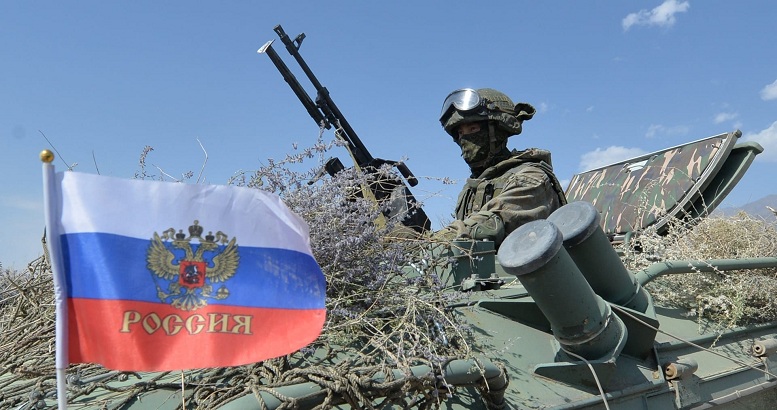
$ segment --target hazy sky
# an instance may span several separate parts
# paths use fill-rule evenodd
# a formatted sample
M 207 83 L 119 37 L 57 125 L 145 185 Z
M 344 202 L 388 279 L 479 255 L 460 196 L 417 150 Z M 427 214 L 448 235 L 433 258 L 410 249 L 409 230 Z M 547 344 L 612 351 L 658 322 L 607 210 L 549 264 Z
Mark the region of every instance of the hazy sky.
M 229 1 L 212 2 L 158 1 L 19 1 L 0 4 L 0 223 L 6 232 L 0 244 L 0 264 L 20 268 L 40 253 L 39 239 L 44 232 L 39 151 L 49 146 L 41 134 L 46 134 L 61 155 L 55 163 L 59 170 L 70 164 L 76 171 L 131 178 L 138 169 L 138 158 L 147 144 L 155 148 L 147 162 L 178 178 L 189 170 L 199 175 L 204 159 L 201 142 L 209 157 L 203 173 L 206 183 L 225 183 L 236 171 L 256 169 L 269 158 L 280 159 L 296 144 L 303 148 L 315 142 L 319 130 L 269 60 L 255 50 L 276 36 L 272 27 L 281 23 L 289 35 L 307 34 L 301 53 L 375 157 L 404 160 L 421 181 L 413 190 L 438 227 L 449 216 L 468 169 L 457 148 L 437 122 L 442 101 L 453 89 L 491 87 L 504 91 L 516 101 L 532 103 L 539 112 L 510 143 L 510 148 L 542 147 L 551 150 L 557 175 L 566 183 L 576 172 L 736 129 L 766 148 L 724 204 L 741 205 L 775 192 L 777 171 L 777 3 L 766 1 L 569 1 L 561 2 L 495 1 L 479 7 L 472 1 L 297 1 L 289 2 Z M 307 87 L 307 81 L 279 42 L 274 47 Z M 456 185 L 442 185 L 442 177 L 454 178 Z M 348 164 L 347 154 L 337 153 Z

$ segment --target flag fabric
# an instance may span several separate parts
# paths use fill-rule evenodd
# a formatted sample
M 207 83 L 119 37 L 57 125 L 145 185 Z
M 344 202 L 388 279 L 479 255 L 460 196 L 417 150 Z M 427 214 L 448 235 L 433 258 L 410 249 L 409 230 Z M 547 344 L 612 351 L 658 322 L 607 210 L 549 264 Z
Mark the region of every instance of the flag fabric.
M 129 371 L 158 371 L 242 365 L 288 354 L 308 345 L 319 336 L 325 319 L 325 278 L 312 255 L 307 224 L 285 206 L 277 195 L 250 188 L 120 179 L 68 171 L 54 174 L 47 193 L 51 253 L 61 259 L 53 266 L 66 293 L 67 339 L 65 343 L 70 363 L 98 363 L 107 368 Z

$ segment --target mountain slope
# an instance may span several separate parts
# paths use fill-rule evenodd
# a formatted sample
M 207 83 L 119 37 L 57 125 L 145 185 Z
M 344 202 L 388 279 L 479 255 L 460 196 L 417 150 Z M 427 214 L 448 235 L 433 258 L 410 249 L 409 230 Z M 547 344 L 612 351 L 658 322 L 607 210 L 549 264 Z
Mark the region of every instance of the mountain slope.
M 767 206 L 777 210 L 777 194 L 772 194 L 739 207 L 725 207 L 716 209 L 712 214 L 716 216 L 730 216 L 734 215 L 740 211 L 743 211 L 752 216 L 756 216 L 761 217 L 768 221 L 775 221 L 777 218 L 774 213 L 767 208 Z

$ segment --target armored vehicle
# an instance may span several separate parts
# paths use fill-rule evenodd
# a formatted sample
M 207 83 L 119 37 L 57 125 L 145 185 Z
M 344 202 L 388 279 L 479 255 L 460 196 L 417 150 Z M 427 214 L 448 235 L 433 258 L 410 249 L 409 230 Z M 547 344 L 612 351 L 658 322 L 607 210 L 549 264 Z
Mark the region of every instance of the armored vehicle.
M 660 234 L 668 232 L 675 221 L 696 221 L 707 216 L 735 186 L 762 148 L 754 142 L 739 143 L 740 132 L 735 130 L 575 175 L 566 191 L 569 201 L 546 220 L 531 222 L 510 233 L 496 253 L 493 242 L 459 240 L 441 250 L 449 264 L 436 266 L 413 263 L 403 269 L 410 276 L 437 275 L 444 283 L 450 301 L 433 306 L 465 329 L 455 343 L 436 320 L 425 324 L 431 341 L 443 345 L 467 343 L 468 355 L 433 358 L 392 367 L 391 357 L 368 370 L 355 359 L 368 355 L 368 347 L 359 340 L 343 340 L 269 362 L 245 367 L 157 373 L 118 372 L 87 365 L 72 366 L 67 379 L 70 408 L 219 408 L 223 409 L 338 408 L 553 409 L 604 408 L 621 409 L 774 408 L 777 403 L 777 321 L 722 328 L 705 319 L 688 315 L 689 310 L 657 302 L 646 286 L 661 276 L 754 269 L 777 269 L 776 256 L 707 260 L 666 260 L 655 254 L 656 262 L 642 269 L 628 270 L 619 251 L 640 240 L 640 233 L 651 229 Z M 42 408 L 54 406 L 53 357 L 50 353 L 53 319 L 39 331 L 46 332 L 42 357 L 5 352 L 0 380 L 0 402 L 4 408 Z M 373 159 L 340 117 L 322 86 L 315 103 L 290 81 L 290 72 L 284 76 L 319 125 L 335 124 L 346 140 L 356 164 L 367 171 L 397 162 Z M 389 219 L 413 208 L 414 198 L 399 179 L 372 185 L 363 195 L 404 206 L 389 208 L 382 215 Z M 19 311 L 4 313 L 4 329 L 19 329 L 23 316 Z M 301 37 L 292 43 L 278 25 L 276 30 L 297 59 Z M 421 230 L 429 225 L 424 220 L 409 218 L 406 225 Z M 342 170 L 339 160 L 329 160 L 326 165 L 334 175 Z M 270 54 L 277 67 L 279 58 L 268 43 L 260 51 Z M 35 338 L 24 337 L 17 348 L 30 348 Z M 413 186 L 413 176 L 405 167 L 399 170 Z M 29 288 L 17 278 L 15 285 L 20 291 Z M 385 319 L 399 312 L 381 312 Z M 381 328 L 368 330 L 379 335 Z

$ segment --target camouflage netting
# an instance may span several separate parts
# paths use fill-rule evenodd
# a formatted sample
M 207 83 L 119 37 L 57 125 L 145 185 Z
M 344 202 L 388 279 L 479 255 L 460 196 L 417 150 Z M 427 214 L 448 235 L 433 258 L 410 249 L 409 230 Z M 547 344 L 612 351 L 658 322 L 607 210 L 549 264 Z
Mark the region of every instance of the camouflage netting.
M 470 357 L 463 329 L 444 308 L 454 296 L 430 270 L 420 273 L 402 267 L 447 264 L 447 258 L 433 258 L 418 241 L 391 238 L 393 226 L 376 224 L 381 211 L 369 201 L 353 197 L 354 187 L 363 181 L 356 172 L 310 185 L 306 184 L 311 173 L 298 174 L 289 170 L 289 165 L 328 149 L 322 145 L 277 163 L 271 162 L 253 174 L 239 174 L 232 183 L 277 192 L 289 206 L 310 224 L 314 253 L 327 279 L 327 321 L 322 335 L 316 342 L 293 355 L 240 367 L 141 375 L 109 371 L 97 365 L 74 365 L 69 368 L 69 402 L 82 400 L 86 394 L 95 396 L 89 407 L 121 408 L 142 398 L 142 393 L 153 391 L 185 392 L 187 408 L 213 408 L 242 396 L 253 395 L 259 400 L 261 392 L 270 392 L 284 403 L 281 408 L 294 407 L 294 400 L 283 398 L 274 388 L 297 383 L 311 382 L 322 387 L 325 398 L 319 408 L 329 408 L 338 401 L 348 403 L 354 408 L 371 408 L 393 402 L 401 407 L 435 408 L 444 392 L 438 372 L 449 360 Z M 0 408 L 31 408 L 53 402 L 55 391 L 53 287 L 50 266 L 45 258 L 34 260 L 24 272 L 5 270 L 1 278 L 0 334 L 2 338 L 0 353 Z M 409 368 L 423 364 L 433 370 L 419 376 L 410 374 Z M 141 156 L 141 178 L 150 178 L 143 166 L 150 147 Z

